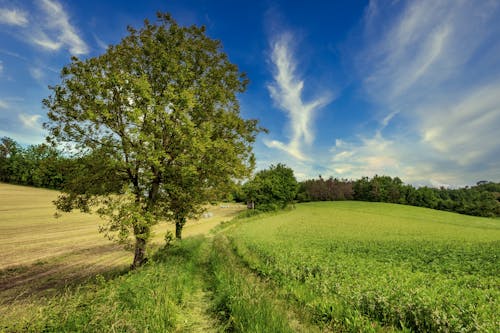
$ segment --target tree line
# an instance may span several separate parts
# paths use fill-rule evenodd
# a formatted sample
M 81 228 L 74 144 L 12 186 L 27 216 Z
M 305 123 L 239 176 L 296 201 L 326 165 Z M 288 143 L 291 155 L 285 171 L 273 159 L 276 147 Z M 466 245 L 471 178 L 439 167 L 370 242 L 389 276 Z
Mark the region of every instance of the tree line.
M 404 184 L 400 178 L 387 176 L 363 177 L 357 180 L 339 179 L 331 177 L 326 179 L 320 176 L 316 179 L 310 179 L 300 182 L 296 181 L 292 169 L 282 164 L 277 164 L 258 172 L 251 180 L 240 186 L 233 192 L 232 197 L 236 201 L 248 203 L 250 208 L 254 208 L 260 211 L 270 211 L 284 208 L 295 202 L 352 200 L 403 204 L 460 213 L 470 215 L 491 217 L 500 216 L 500 183 L 481 181 L 474 186 L 454 189 L 448 188 L 415 187 L 408 184 Z M 64 155 L 61 151 L 46 144 L 31 145 L 23 147 L 11 138 L 5 137 L 0 140 L 0 181 L 8 183 L 62 190 L 75 179 L 83 178 L 75 176 L 83 166 L 89 169 L 91 160 L 97 160 L 90 156 L 70 157 Z M 107 176 L 100 174 L 98 164 L 94 171 L 86 174 L 102 179 Z
M 381 176 L 377 175 L 371 178 L 365 176 L 357 180 L 351 180 L 331 178 L 325 179 L 321 177 L 300 182 L 297 197 L 298 202 L 319 201 L 352 200 L 394 203 L 430 208 L 470 215 L 490 217 L 500 216 L 500 183 L 481 181 L 474 186 L 454 189 L 447 188 L 416 187 L 403 183 L 399 177 Z
M 61 190 L 65 181 L 69 175 L 70 164 L 74 163 L 72 160 L 63 156 L 60 151 L 46 144 L 31 145 L 24 147 L 9 137 L 3 137 L 0 141 L 0 181 L 8 183 Z
M 254 178 L 237 188 L 233 195 L 234 200 L 248 203 L 249 207 L 261 211 L 268 211 L 283 208 L 296 202 L 329 201 L 349 200 L 403 204 L 453 212 L 474 216 L 493 217 L 500 216 L 500 183 L 481 181 L 474 186 L 454 189 L 448 188 L 415 187 L 404 183 L 400 178 L 387 176 L 363 177 L 357 180 L 339 179 L 331 177 L 326 179 L 320 176 L 316 179 L 309 179 L 298 183 L 293 174 L 293 170 L 282 164 L 278 164 L 256 174 Z

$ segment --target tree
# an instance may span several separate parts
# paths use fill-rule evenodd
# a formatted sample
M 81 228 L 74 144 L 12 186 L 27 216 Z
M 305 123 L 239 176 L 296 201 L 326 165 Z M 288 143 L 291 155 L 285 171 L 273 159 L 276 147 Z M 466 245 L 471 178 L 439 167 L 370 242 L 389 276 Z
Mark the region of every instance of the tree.
M 221 50 L 221 43 L 206 36 L 204 27 L 181 27 L 167 14 L 158 14 L 158 21 L 153 24 L 146 20 L 140 31 L 128 26 L 128 34 L 118 45 L 110 46 L 104 55 L 84 60 L 73 57 L 71 63 L 61 70 L 62 82 L 50 88 L 53 94 L 43 101 L 50 121 L 44 125 L 49 132 L 49 142 L 60 145 L 68 144 L 72 151 L 77 151 L 81 164 L 75 167 L 73 178 L 64 187 L 64 193 L 56 203 L 59 209 L 66 211 L 77 208 L 87 212 L 97 212 L 108 222 L 100 230 L 121 242 L 127 242 L 131 233 L 135 237 L 133 269 L 146 261 L 146 247 L 152 226 L 162 220 L 174 221 L 181 231 L 187 217 L 194 216 L 202 212 L 201 205 L 208 200 L 208 194 L 225 186 L 235 179 L 248 176 L 255 164 L 251 146 L 259 130 L 256 120 L 245 120 L 240 117 L 237 95 L 246 89 L 247 79 Z
M 8 137 L 3 137 L 0 141 L 0 181 L 7 182 L 14 182 L 14 177 L 17 171 L 16 167 L 18 163 L 15 162 L 21 154 L 22 150 L 20 146 L 12 139 Z
M 293 173 L 292 169 L 287 167 L 283 164 L 280 163 L 275 166 L 271 165 L 269 169 L 263 170 L 258 172 L 253 179 L 248 182 L 243 186 L 243 190 L 249 203 L 250 201 L 257 209 L 265 211 L 274 210 L 285 207 L 293 203 L 298 191 L 298 184 Z

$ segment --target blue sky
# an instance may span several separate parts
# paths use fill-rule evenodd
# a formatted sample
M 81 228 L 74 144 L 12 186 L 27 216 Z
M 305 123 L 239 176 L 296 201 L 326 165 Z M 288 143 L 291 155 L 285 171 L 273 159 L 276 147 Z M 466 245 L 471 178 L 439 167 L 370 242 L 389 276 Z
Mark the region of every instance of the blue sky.
M 248 76 L 251 82 L 246 92 L 240 96 L 242 114 L 248 118 L 257 118 L 270 133 L 259 135 L 255 148 L 258 170 L 280 162 L 292 167 L 299 179 L 321 176 L 327 177 L 352 178 L 382 174 L 399 177 L 408 184 L 437 186 L 474 184 L 478 180 L 500 181 L 500 2 L 483 0 L 359 1 L 273 1 L 269 0 L 237 1 L 200 0 L 182 1 L 138 1 L 0 0 L 0 136 L 8 136 L 23 144 L 42 143 L 45 135 L 41 125 L 46 119 L 41 100 L 49 95 L 48 85 L 59 83 L 59 72 L 73 54 L 83 59 L 104 53 L 107 45 L 118 43 L 126 33 L 126 25 L 140 27 L 144 18 L 154 20 L 156 11 L 169 11 L 181 25 L 206 25 L 208 35 L 221 41 L 227 54 Z

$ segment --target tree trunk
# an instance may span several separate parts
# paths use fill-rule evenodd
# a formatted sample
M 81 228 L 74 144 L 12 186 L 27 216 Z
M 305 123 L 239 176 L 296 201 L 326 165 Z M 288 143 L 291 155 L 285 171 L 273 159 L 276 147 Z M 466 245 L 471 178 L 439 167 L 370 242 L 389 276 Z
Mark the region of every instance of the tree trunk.
M 187 220 L 183 217 L 180 218 L 175 221 L 176 231 L 175 235 L 177 239 L 181 240 L 182 238 L 182 230 L 184 225 L 186 221 Z
M 146 236 L 149 231 L 147 227 L 143 227 L 139 229 L 134 229 L 135 236 L 136 240 L 134 252 L 134 258 L 132 266 L 131 264 L 131 269 L 135 269 L 141 266 L 147 262 L 147 255 L 146 250 L 147 240 Z

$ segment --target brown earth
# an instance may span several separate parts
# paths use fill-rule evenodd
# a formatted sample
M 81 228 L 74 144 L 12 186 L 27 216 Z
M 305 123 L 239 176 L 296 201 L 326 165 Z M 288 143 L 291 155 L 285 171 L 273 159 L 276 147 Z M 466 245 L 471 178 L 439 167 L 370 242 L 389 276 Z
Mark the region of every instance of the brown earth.
M 64 214 L 59 218 L 54 217 L 55 209 L 51 202 L 57 198 L 57 191 L 5 184 L 0 184 L 0 308 L 19 300 L 53 294 L 67 286 L 76 285 L 98 274 L 113 275 L 127 270 L 132 260 L 132 252 L 124 250 L 122 246 L 113 243 L 98 233 L 98 227 L 103 221 L 97 216 L 75 212 Z M 223 221 L 230 219 L 246 207 L 234 204 L 226 204 L 215 206 L 209 206 L 210 217 L 187 222 L 183 234 L 187 237 L 200 234 L 205 234 Z M 154 228 L 154 235 L 151 244 L 151 250 L 163 244 L 164 236 L 167 230 L 174 231 L 173 224 L 161 223 Z

